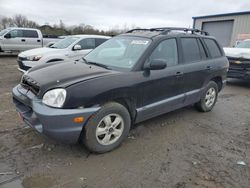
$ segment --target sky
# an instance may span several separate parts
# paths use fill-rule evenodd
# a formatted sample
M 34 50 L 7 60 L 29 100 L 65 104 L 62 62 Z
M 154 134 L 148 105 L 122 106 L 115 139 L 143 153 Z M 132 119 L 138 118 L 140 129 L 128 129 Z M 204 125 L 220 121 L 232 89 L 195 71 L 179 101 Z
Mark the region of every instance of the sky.
M 107 30 L 114 28 L 119 28 L 136 26 L 142 28 L 179 26 L 180 27 L 192 27 L 192 17 L 196 16 L 244 11 L 250 11 L 250 0 L 149 0 L 145 1 L 141 0 L 63 0 L 0 0 L 0 16 L 6 16 L 11 17 L 18 13 L 24 15 L 29 19 L 35 21 L 42 25 L 43 24 L 48 23 L 52 25 L 59 22 L 61 20 L 67 25 L 74 25 L 85 24 L 94 26 L 95 28 Z

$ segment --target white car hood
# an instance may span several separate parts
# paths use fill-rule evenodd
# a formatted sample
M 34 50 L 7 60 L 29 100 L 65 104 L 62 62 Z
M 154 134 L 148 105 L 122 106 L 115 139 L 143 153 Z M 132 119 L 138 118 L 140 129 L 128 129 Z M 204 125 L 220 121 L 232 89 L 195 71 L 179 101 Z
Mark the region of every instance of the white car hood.
M 44 47 L 42 48 L 37 48 L 25 51 L 19 54 L 20 57 L 31 57 L 39 55 L 43 56 L 44 54 L 48 55 L 46 54 L 55 53 L 61 53 L 65 51 L 65 49 L 59 49 Z
M 250 59 L 250 49 L 246 48 L 223 48 L 226 56 L 228 57 L 241 58 Z

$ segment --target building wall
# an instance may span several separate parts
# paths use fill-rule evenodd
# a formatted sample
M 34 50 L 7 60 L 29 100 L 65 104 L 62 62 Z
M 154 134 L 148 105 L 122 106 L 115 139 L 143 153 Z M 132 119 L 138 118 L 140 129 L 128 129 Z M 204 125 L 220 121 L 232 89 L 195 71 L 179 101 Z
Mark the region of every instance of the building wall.
M 224 16 L 215 17 L 205 18 L 200 18 L 194 19 L 194 27 L 198 29 L 202 29 L 202 22 L 218 21 L 229 20 L 234 20 L 234 22 L 232 34 L 230 46 L 236 45 L 235 44 L 238 34 L 245 34 L 250 33 L 250 14 L 246 14 L 244 15 Z

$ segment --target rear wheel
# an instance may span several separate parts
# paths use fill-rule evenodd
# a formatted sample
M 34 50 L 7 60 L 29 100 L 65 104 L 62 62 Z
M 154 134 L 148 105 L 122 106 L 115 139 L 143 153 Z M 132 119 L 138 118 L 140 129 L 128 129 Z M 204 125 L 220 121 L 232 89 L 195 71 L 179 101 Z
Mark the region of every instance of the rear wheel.
M 203 94 L 200 101 L 197 103 L 195 105 L 198 110 L 202 112 L 206 112 L 211 111 L 215 104 L 217 100 L 218 92 L 218 86 L 215 81 L 210 81 L 207 86 L 204 93 Z
M 90 151 L 98 153 L 102 153 L 110 151 L 118 147 L 127 136 L 129 132 L 131 123 L 130 115 L 127 109 L 122 105 L 113 101 L 102 106 L 101 109 L 90 118 L 87 124 L 84 128 L 84 133 L 82 138 L 84 144 Z

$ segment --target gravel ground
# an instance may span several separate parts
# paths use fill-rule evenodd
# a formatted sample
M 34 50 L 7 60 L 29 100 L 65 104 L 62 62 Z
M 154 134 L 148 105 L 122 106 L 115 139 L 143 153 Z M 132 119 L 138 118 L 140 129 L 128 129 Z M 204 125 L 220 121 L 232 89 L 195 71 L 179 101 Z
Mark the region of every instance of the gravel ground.
M 187 107 L 161 116 L 136 125 L 123 145 L 114 151 L 100 155 L 88 153 L 81 145 L 67 145 L 56 142 L 36 132 L 23 124 L 17 115 L 11 100 L 11 90 L 19 81 L 21 77 L 15 61 L 16 57 L 2 56 L 0 60 L 0 187 L 7 188 L 23 187 L 28 188 L 42 188 L 46 187 L 59 188 L 74 187 L 78 188 L 111 187 L 125 188 L 130 187 L 173 187 L 177 188 L 196 187 L 219 187 L 246 188 L 250 186 L 250 82 L 235 80 L 230 80 L 227 86 L 220 94 L 215 108 L 209 113 L 199 113 L 192 107 Z

